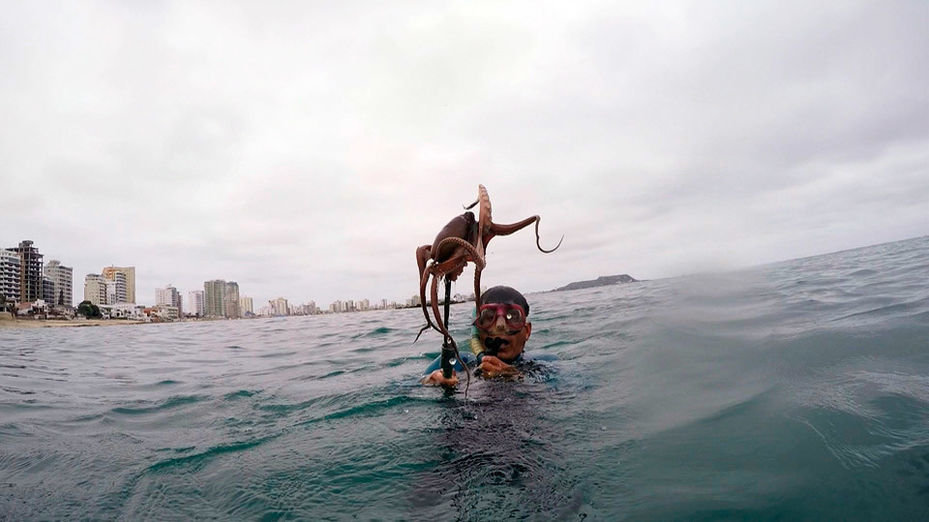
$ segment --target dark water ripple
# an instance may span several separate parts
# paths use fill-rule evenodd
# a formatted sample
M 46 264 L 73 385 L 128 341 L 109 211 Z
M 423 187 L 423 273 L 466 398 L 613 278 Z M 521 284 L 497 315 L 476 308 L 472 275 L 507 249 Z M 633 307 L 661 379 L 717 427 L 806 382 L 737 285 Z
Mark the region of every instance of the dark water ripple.
M 923 238 L 728 273 L 692 276 L 621 286 L 531 296 L 534 325 L 530 351 L 557 355 L 557 362 L 535 367 L 522 382 L 472 381 L 467 397 L 418 386 L 415 378 L 437 353 L 439 340 L 431 334 L 411 345 L 422 318 L 417 310 L 246 321 L 74 329 L 0 330 L 0 519 L 481 520 L 511 518 L 535 520 L 926 520 L 929 512 L 929 239 Z M 452 308 L 458 337 L 467 338 L 468 304 Z

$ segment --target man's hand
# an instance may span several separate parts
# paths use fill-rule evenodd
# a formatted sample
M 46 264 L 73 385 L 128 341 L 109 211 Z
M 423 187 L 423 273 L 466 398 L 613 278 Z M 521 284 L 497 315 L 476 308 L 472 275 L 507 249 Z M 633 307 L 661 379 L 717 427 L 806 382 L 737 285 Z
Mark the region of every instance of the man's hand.
M 456 387 L 459 381 L 456 372 L 452 371 L 452 376 L 447 379 L 443 376 L 442 370 L 438 369 L 421 379 L 421 383 L 425 385 L 433 386 Z
M 504 362 L 495 356 L 485 355 L 479 367 L 482 371 L 485 377 L 490 378 L 501 376 L 507 376 L 516 375 L 520 372 L 515 367 Z

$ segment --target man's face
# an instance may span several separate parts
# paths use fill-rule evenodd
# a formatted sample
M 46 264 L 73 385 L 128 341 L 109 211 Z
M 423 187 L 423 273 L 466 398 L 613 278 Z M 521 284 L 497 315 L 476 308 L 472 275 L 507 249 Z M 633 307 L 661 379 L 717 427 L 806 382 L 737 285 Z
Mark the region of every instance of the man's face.
M 515 331 L 507 325 L 504 314 L 498 314 L 490 328 L 486 329 L 478 328 L 479 337 L 488 353 L 493 353 L 503 361 L 510 362 L 517 358 L 523 351 L 526 343 L 531 333 L 531 323 L 527 321 L 522 327 Z

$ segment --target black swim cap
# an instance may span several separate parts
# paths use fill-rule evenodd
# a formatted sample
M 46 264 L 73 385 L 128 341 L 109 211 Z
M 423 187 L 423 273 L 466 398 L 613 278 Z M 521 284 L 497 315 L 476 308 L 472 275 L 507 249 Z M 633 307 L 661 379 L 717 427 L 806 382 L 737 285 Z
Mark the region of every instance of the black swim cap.
M 512 287 L 500 285 L 491 288 L 482 293 L 481 298 L 481 304 L 496 303 L 500 303 L 504 304 L 508 303 L 520 305 L 524 309 L 527 316 L 529 315 L 529 304 L 523 295 Z

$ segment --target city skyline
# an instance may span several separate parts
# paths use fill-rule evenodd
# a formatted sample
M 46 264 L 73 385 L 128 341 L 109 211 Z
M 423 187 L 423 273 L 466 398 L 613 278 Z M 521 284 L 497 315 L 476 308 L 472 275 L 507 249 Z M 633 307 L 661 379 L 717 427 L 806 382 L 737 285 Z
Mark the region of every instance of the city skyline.
M 399 305 L 407 305 L 410 297 L 419 290 L 413 287 L 407 296 L 387 297 L 362 297 L 358 299 L 352 299 L 344 295 L 331 301 L 315 299 L 311 296 L 290 296 L 285 299 L 303 304 L 321 302 L 371 301 L 393 303 Z M 153 305 L 158 304 L 157 291 L 169 285 L 174 287 L 182 297 L 182 302 L 187 300 L 186 293 L 197 290 L 202 290 L 203 283 L 209 280 L 205 280 L 200 283 L 200 288 L 188 288 L 168 282 L 153 286 L 151 290 L 153 297 L 140 299 L 137 296 L 136 286 L 142 287 L 142 285 L 133 284 L 131 293 L 127 287 L 125 302 L 129 303 L 145 305 L 149 304 Z M 84 286 L 86 277 L 90 275 L 101 276 L 101 293 L 106 294 L 105 279 L 102 275 L 109 268 L 122 268 L 115 265 L 110 264 L 97 271 L 78 270 L 70 267 L 75 274 L 82 273 L 79 282 L 75 283 L 72 278 L 72 302 L 69 306 L 75 306 L 84 299 Z M 281 296 L 279 292 L 270 292 L 274 296 L 266 299 L 257 298 L 253 296 L 246 296 L 254 303 L 260 303 L 259 309 L 265 307 L 267 303 Z M 0 246 L 0 251 L 6 252 L 7 246 Z M 136 266 L 132 265 L 124 268 L 136 269 Z M 49 259 L 53 261 L 60 263 L 59 259 Z M 51 257 L 45 254 L 41 254 L 45 258 Z M 330 305 L 326 305 L 324 309 L 328 310 Z M 38 241 L 33 241 L 34 244 L 39 245 Z M 134 274 L 132 281 L 137 279 Z M 152 278 L 143 278 L 148 281 Z M 143 287 L 143 296 L 146 291 Z M 39 249 L 44 248 L 40 244 Z
M 65 266 L 57 259 L 51 259 L 46 263 L 41 262 L 45 257 L 37 243 L 32 240 L 21 240 L 16 247 L 0 247 L 0 291 L 11 299 L 20 301 L 23 278 L 32 281 L 28 286 L 32 292 L 29 301 L 46 300 L 50 305 L 61 304 L 72 307 L 86 300 L 96 305 L 129 304 L 147 306 L 147 301 L 138 302 L 136 295 L 136 266 L 105 266 L 100 271 L 85 274 L 79 300 L 74 300 L 73 268 Z M 368 298 L 359 300 L 365 305 L 357 308 L 353 305 L 333 311 L 334 303 L 354 303 L 354 300 L 340 299 L 324 309 L 317 308 L 313 299 L 304 299 L 301 305 L 288 305 L 288 300 L 280 296 L 267 301 L 268 305 L 259 306 L 259 310 L 273 310 L 276 315 L 290 315 L 292 310 L 298 309 L 300 314 L 317 313 L 322 310 L 342 312 L 374 309 L 401 306 L 409 302 L 381 299 L 380 306 L 370 307 Z M 200 313 L 205 317 L 242 318 L 245 310 L 254 315 L 269 315 L 254 312 L 254 299 L 250 296 L 238 296 L 238 285 L 235 281 L 211 280 L 223 284 L 223 292 L 231 290 L 229 300 L 222 297 L 211 315 Z M 167 305 L 175 307 L 184 316 L 183 292 L 169 282 L 166 286 L 155 288 L 151 306 Z M 188 301 L 195 312 L 205 306 L 204 299 L 205 290 L 188 290 Z M 283 300 L 285 313 L 281 313 L 281 308 L 275 309 L 273 302 Z M 192 292 L 199 292 L 201 301 L 190 301 Z M 28 274 L 22 271 L 24 256 L 32 261 L 25 262 Z M 43 288 L 43 282 L 51 284 L 50 288 Z M 211 282 L 205 280 L 204 289 Z
M 42 301 L 51 306 L 71 306 L 73 299 L 72 268 L 64 265 L 56 258 L 43 263 L 45 256 L 32 240 L 22 240 L 14 247 L 0 247 L 0 293 L 5 300 L 17 303 L 30 303 Z

